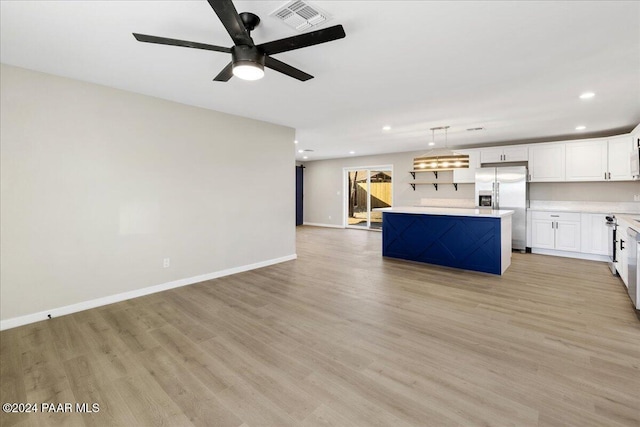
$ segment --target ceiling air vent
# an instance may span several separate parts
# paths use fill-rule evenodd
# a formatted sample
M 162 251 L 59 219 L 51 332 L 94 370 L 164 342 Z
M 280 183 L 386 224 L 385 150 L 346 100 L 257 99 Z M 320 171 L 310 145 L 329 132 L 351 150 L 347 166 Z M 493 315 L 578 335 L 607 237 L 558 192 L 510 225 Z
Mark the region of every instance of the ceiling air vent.
M 316 26 L 322 24 L 330 18 L 328 14 L 313 6 L 306 2 L 298 0 L 294 0 L 284 5 L 273 12 L 269 15 L 279 19 L 289 26 L 300 32 Z

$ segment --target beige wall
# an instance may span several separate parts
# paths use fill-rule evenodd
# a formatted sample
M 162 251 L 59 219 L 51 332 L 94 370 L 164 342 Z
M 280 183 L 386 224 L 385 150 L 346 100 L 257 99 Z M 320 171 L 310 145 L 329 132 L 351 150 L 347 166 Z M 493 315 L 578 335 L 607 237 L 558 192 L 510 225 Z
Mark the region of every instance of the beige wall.
M 188 278 L 295 256 L 295 186 L 293 129 L 4 65 L 1 69 L 1 288 L 1 316 L 3 320 Z M 163 268 L 163 258 L 170 258 L 170 268 Z
M 437 191 L 432 185 L 419 185 L 414 192 L 409 184 L 413 179 L 408 171 L 412 169 L 413 158 L 424 153 L 424 151 L 381 155 L 306 162 L 304 174 L 304 223 L 343 226 L 343 167 L 383 165 L 393 165 L 394 175 L 393 180 L 394 206 L 408 206 L 420 204 L 421 199 L 474 199 L 474 184 L 459 184 L 457 192 L 452 184 L 439 185 Z M 640 183 L 636 182 L 568 183 L 529 183 L 529 200 L 571 201 L 633 202 L 633 194 L 640 194 Z M 439 172 L 437 182 L 452 182 L 453 176 L 451 171 Z M 425 174 L 420 180 L 432 180 L 433 176 Z

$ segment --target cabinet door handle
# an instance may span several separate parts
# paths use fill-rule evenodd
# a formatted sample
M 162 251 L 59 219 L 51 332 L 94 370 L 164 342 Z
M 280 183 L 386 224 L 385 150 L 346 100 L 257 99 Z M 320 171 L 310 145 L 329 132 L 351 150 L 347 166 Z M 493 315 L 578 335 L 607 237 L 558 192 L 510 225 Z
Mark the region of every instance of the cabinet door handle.
M 605 171 L 604 176 L 605 181 L 607 178 L 607 174 Z
M 625 249 L 624 244 L 625 241 L 621 239 L 620 242 L 620 249 L 623 250 Z
M 611 178 L 611 174 L 609 171 L 608 176 L 609 181 Z

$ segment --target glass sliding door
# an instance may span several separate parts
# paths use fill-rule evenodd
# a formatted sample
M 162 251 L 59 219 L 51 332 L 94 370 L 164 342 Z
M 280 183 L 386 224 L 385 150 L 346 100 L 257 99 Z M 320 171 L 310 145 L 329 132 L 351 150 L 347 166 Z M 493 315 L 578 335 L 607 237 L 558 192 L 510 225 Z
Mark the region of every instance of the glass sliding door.
M 346 227 L 369 229 L 381 229 L 382 225 L 382 213 L 373 210 L 376 208 L 388 207 L 392 206 L 392 171 L 391 167 L 378 167 L 376 168 L 361 168 L 345 169 L 346 221 Z
M 369 227 L 373 229 L 382 229 L 382 212 L 373 210 L 376 208 L 392 207 L 392 171 L 388 170 L 370 170 L 369 175 Z
M 348 172 L 348 192 L 347 194 L 348 202 L 347 225 L 355 227 L 368 227 L 368 213 L 367 194 L 368 170 L 354 170 Z

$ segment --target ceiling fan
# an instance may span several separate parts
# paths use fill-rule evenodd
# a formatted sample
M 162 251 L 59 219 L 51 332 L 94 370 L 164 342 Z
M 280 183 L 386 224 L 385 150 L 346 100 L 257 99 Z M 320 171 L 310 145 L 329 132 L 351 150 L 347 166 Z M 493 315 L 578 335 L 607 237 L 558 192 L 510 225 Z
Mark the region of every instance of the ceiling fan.
M 310 80 L 312 76 L 272 57 L 271 55 L 315 45 L 346 37 L 343 27 L 339 25 L 295 36 L 256 45 L 249 34 L 260 22 L 260 18 L 253 13 L 245 12 L 238 14 L 231 0 L 207 0 L 233 40 L 234 45 L 230 48 L 201 43 L 134 33 L 134 37 L 141 42 L 186 47 L 227 53 L 231 53 L 232 61 L 212 80 L 226 83 L 233 75 L 246 80 L 256 80 L 263 77 L 265 66 L 301 81 Z

